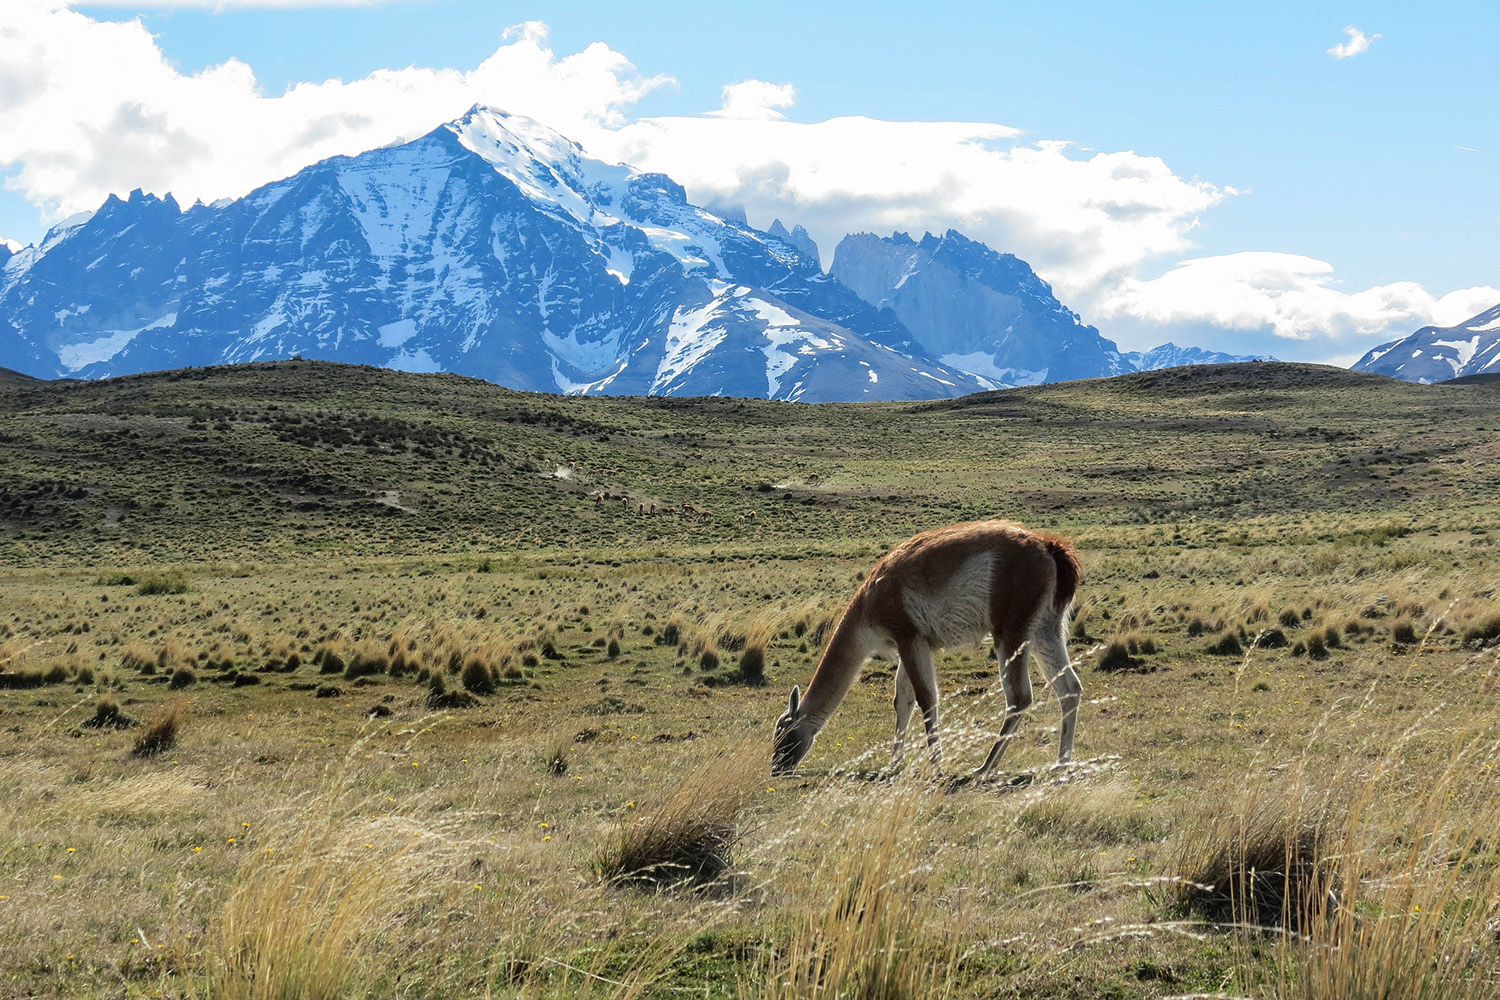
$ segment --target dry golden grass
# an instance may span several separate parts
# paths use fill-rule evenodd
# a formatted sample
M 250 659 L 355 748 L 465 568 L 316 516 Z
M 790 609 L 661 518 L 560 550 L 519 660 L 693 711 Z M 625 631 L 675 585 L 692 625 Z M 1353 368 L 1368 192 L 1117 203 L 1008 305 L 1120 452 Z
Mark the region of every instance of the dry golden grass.
M 809 903 L 821 895 L 824 899 L 793 916 L 788 942 L 765 957 L 765 980 L 746 989 L 746 995 L 783 1000 L 820 1000 L 837 997 L 852 1000 L 915 1000 L 941 996 L 953 990 L 959 955 L 957 941 L 939 934 L 933 909 L 922 900 L 933 873 L 932 849 L 924 821 L 941 799 L 937 787 L 910 780 L 877 791 L 843 817 L 845 821 L 822 848 L 820 864 L 804 873 Z
M 186 707 L 180 702 L 173 702 L 162 708 L 140 733 L 132 749 L 132 753 L 139 757 L 150 757 L 170 751 L 176 744 L 187 717 Z
M 743 747 L 712 759 L 672 785 L 671 791 L 657 804 L 636 810 L 634 802 L 618 833 L 596 856 L 595 869 L 600 877 L 616 885 L 667 887 L 687 883 L 701 885 L 719 880 L 732 872 L 735 848 L 741 834 L 742 812 L 752 793 L 761 787 L 765 753 Z

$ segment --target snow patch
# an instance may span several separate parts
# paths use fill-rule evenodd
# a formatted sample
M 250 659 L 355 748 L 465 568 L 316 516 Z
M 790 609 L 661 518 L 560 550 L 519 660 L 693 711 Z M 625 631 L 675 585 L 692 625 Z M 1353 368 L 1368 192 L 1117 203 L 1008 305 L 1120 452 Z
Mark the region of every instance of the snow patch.
M 776 398 L 781 380 L 796 364 L 799 356 L 815 356 L 818 350 L 829 350 L 839 346 L 815 335 L 803 327 L 801 323 L 784 310 L 757 297 L 747 297 L 743 300 L 766 325 L 762 333 L 768 342 L 762 349 L 767 359 L 766 371 L 769 388 L 769 398 Z M 786 349 L 794 343 L 799 345 L 794 352 Z
M 710 329 L 709 325 L 717 319 L 716 314 L 728 296 L 720 292 L 708 304 L 696 309 L 675 309 L 666 338 L 665 351 L 650 392 L 655 395 L 665 389 L 671 381 L 690 370 L 712 352 L 728 335 L 723 329 Z
M 391 357 L 387 362 L 385 367 L 399 371 L 414 373 L 436 373 L 445 370 L 424 348 L 413 351 L 401 351 Z
M 1046 380 L 1048 369 L 1032 370 L 996 367 L 992 356 L 981 351 L 965 355 L 953 354 L 943 355 L 938 359 L 946 366 L 997 383 L 993 388 L 1035 385 L 1040 384 Z
M 616 361 L 619 350 L 619 335 L 605 337 L 598 341 L 580 341 L 577 330 L 570 330 L 565 338 L 545 329 L 542 333 L 542 339 L 547 348 L 556 356 L 576 370 L 583 372 L 599 372 L 609 367 Z
M 613 276 L 623 285 L 628 285 L 634 270 L 635 260 L 632 254 L 619 248 L 609 247 L 609 260 L 606 268 L 607 272 Z
M 399 347 L 404 344 L 416 334 L 416 326 L 414 321 L 410 319 L 404 319 L 392 323 L 383 325 L 378 328 L 378 344 L 383 347 Z
M 1437 340 L 1433 341 L 1433 346 L 1450 347 L 1454 349 L 1457 355 L 1456 359 L 1450 359 L 1449 362 L 1452 366 L 1456 375 L 1474 357 L 1482 337 L 1477 334 L 1466 341 L 1447 341 Z
M 109 360 L 125 348 L 137 335 L 146 330 L 170 327 L 176 323 L 177 313 L 169 313 L 149 324 L 135 329 L 103 331 L 104 335 L 91 341 L 76 343 L 58 349 L 59 360 L 68 371 L 77 371 L 88 365 Z

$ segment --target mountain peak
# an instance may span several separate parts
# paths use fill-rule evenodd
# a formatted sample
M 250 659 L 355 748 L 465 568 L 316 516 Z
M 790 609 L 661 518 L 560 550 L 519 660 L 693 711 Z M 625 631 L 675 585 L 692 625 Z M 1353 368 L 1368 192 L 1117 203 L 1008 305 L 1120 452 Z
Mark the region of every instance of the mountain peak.
M 1472 375 L 1500 374 L 1500 303 L 1452 327 L 1424 326 L 1407 337 L 1375 347 L 1352 366 L 1353 370 L 1377 373 L 1409 381 L 1428 383 Z
M 790 231 L 786 229 L 781 220 L 776 218 L 766 233 L 771 236 L 796 249 L 821 267 L 820 255 L 818 246 L 806 229 L 799 224 Z
M 1003 384 L 1021 384 L 1114 374 L 1132 369 L 1122 362 L 1116 346 L 1062 305 L 1022 259 L 999 252 L 952 229 L 940 236 L 927 232 L 919 242 L 900 232 L 885 238 L 866 233 L 850 235 L 838 244 L 829 273 L 877 308 L 890 308 L 912 332 L 917 343 L 946 363 Z

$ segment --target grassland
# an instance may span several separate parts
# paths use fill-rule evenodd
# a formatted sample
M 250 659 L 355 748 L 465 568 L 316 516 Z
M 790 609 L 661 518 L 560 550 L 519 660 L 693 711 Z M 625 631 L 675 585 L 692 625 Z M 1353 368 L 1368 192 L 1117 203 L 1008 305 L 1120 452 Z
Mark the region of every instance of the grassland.
M 678 996 L 1487 996 L 1493 994 L 1500 884 L 1495 783 L 1500 624 L 1493 551 L 1500 516 L 1500 386 L 1413 386 L 1321 367 L 1254 365 L 1163 372 L 917 404 L 811 406 L 738 400 L 563 399 L 525 395 L 466 379 L 290 362 L 75 383 L 0 383 L 0 997 Z M 891 664 L 872 662 L 795 780 L 767 778 L 769 728 L 862 571 L 895 540 L 940 523 L 996 515 L 1074 536 L 1086 560 L 1072 648 L 1086 688 L 1076 767 L 1054 770 L 1056 706 L 1041 696 L 996 782 L 966 784 L 1004 710 L 983 649 L 950 650 L 940 661 L 950 776 L 880 773 L 889 753 Z M 611 876 L 626 848 L 709 832 L 730 866 L 697 886 Z M 141 747 L 170 711 L 176 739 Z

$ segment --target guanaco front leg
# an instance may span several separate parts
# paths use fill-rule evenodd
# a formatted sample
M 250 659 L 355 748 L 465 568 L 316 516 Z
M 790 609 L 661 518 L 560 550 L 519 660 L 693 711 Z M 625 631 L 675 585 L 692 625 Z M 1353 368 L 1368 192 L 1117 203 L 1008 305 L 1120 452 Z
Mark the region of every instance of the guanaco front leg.
M 931 756 L 935 769 L 940 770 L 941 758 L 938 730 L 938 689 L 931 646 L 920 638 L 897 643 L 901 668 L 912 687 L 917 706 L 922 710 Z
M 891 766 L 893 770 L 898 768 L 902 763 L 904 738 L 912 710 L 916 702 L 915 691 L 906 669 L 904 662 L 897 662 L 894 704 L 896 719 L 896 724 L 893 753 Z

